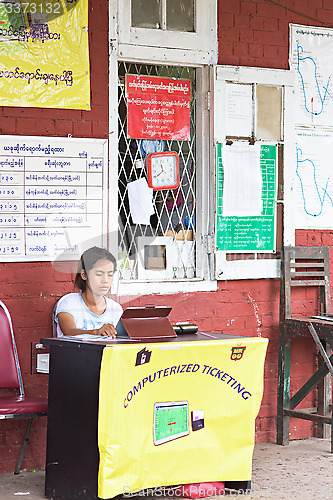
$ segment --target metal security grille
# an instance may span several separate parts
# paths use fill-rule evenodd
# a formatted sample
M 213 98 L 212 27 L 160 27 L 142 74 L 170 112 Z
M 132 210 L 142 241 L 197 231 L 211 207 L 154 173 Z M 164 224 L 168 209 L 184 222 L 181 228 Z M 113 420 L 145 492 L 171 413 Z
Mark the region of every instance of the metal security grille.
M 195 68 L 152 65 L 127 62 L 120 62 L 118 72 L 118 170 L 119 188 L 118 192 L 119 226 L 119 250 L 118 255 L 120 278 L 124 280 L 165 280 L 196 278 L 195 265 L 195 221 L 196 203 L 195 192 L 196 164 L 196 72 Z M 128 139 L 127 134 L 127 106 L 125 90 L 125 74 L 157 76 L 177 79 L 181 78 L 191 80 L 192 95 L 191 104 L 190 141 L 167 140 L 163 141 L 144 141 L 139 139 Z M 179 154 L 180 184 L 176 190 L 159 190 L 153 192 L 153 202 L 155 213 L 150 218 L 150 223 L 146 225 L 133 223 L 129 208 L 127 184 L 143 177 L 147 178 L 146 159 L 149 153 L 156 151 L 156 147 L 166 151 L 175 151 Z

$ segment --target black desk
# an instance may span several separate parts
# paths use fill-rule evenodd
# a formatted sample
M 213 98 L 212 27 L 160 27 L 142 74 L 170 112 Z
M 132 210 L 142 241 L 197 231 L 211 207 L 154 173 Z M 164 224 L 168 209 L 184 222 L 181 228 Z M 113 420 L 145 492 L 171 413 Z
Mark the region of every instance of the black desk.
M 66 339 L 42 338 L 41 342 L 50 346 L 49 404 L 48 411 L 46 473 L 45 496 L 60 500 L 98 499 L 97 493 L 99 456 L 97 441 L 100 366 L 104 347 L 116 342 L 100 342 L 79 341 Z M 210 336 L 198 334 L 182 334 L 169 342 L 187 341 L 194 342 L 213 340 Z M 244 338 L 237 336 L 218 334 L 208 334 L 214 336 L 217 340 Z M 244 489 L 248 487 L 248 481 L 226 484 L 226 486 Z

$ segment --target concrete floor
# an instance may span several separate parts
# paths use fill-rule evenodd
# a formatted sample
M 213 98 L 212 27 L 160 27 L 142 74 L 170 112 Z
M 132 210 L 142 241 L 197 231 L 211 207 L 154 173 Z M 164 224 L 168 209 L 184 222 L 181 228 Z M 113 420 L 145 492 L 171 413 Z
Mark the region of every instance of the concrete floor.
M 241 498 L 260 500 L 309 500 L 313 499 L 324 500 L 333 498 L 333 456 L 330 452 L 330 440 L 311 438 L 306 440 L 292 441 L 289 446 L 283 447 L 273 444 L 260 444 L 255 446 L 253 461 L 252 493 L 236 497 Z M 45 500 L 44 491 L 44 471 L 22 471 L 20 475 L 8 474 L 0 476 L 0 500 L 6 500 L 24 499 L 31 500 Z M 231 494 L 229 498 L 236 496 Z

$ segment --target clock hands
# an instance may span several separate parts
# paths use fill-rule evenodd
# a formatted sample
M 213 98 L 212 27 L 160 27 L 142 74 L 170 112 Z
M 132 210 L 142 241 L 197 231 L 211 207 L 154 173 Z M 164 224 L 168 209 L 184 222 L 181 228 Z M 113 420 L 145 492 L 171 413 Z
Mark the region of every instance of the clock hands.
M 156 173 L 156 177 L 160 176 L 162 173 L 165 173 L 165 171 L 162 164 L 160 165 L 161 167 L 161 172 L 157 174 Z

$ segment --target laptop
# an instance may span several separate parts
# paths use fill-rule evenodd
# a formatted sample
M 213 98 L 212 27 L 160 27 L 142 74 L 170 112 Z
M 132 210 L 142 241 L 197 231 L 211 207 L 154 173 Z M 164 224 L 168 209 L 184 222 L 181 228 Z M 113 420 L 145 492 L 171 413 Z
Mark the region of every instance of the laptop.
M 117 333 L 116 338 L 129 338 L 140 341 L 145 340 L 167 340 L 177 337 L 177 335 L 169 321 L 168 316 L 172 308 L 164 306 L 148 306 L 144 307 L 130 307 L 125 309 L 116 327 Z

